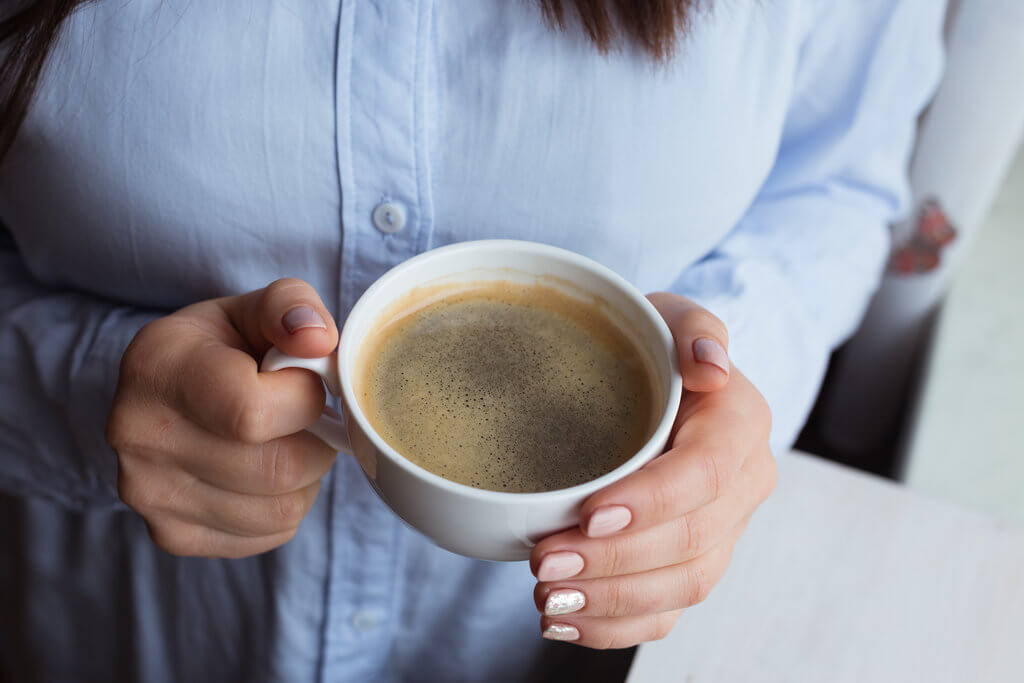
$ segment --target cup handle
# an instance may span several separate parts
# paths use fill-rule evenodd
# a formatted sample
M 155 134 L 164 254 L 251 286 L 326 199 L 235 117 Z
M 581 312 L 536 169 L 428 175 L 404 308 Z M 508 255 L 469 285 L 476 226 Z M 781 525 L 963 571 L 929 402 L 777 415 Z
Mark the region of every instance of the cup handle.
M 309 370 L 320 376 L 329 392 L 335 397 L 341 394 L 336 352 L 322 358 L 300 358 L 286 355 L 275 347 L 268 351 L 261 364 L 260 371 L 271 372 L 291 367 Z M 344 421 L 334 414 L 333 410 L 327 407 L 322 415 L 306 430 L 319 438 L 337 451 L 352 456 L 352 448 Z

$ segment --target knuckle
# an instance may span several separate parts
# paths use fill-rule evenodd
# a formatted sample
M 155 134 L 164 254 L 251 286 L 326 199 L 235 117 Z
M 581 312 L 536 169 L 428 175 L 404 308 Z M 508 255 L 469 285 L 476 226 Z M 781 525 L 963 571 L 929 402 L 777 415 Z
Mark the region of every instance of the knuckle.
M 295 526 L 275 534 L 272 539 L 254 548 L 240 548 L 237 552 L 236 557 L 248 557 L 261 554 L 283 546 L 291 541 L 299 531 L 299 527 Z
M 144 478 L 138 476 L 133 467 L 127 467 L 123 463 L 118 467 L 117 484 L 118 496 L 126 506 L 145 518 L 151 514 L 156 508 L 154 503 L 156 496 L 153 485 Z
M 162 550 L 170 554 L 178 556 L 194 556 L 203 554 L 197 530 L 189 526 L 181 524 L 170 524 L 155 522 L 147 523 L 149 534 L 154 544 Z
M 703 480 L 710 500 L 714 500 L 718 498 L 725 485 L 725 476 L 718 464 L 717 458 L 712 454 L 705 454 L 700 456 L 699 462 L 703 476 Z
M 148 368 L 148 364 L 145 360 L 145 355 L 144 349 L 148 337 L 145 326 L 137 335 L 128 346 L 122 356 L 120 366 L 120 375 L 124 378 L 130 380 L 144 374 Z
M 117 489 L 118 495 L 122 502 L 136 512 L 140 512 L 140 502 L 137 491 L 137 487 L 133 483 L 132 478 L 128 475 L 123 467 L 118 470 L 117 481 Z
M 170 513 L 193 510 L 195 497 L 192 492 L 199 480 L 183 473 L 170 476 L 145 461 L 130 461 L 128 466 L 119 466 L 117 482 L 119 498 L 131 509 L 147 520 Z
M 626 565 L 628 561 L 628 554 L 624 554 L 620 545 L 615 541 L 618 539 L 610 539 L 605 543 L 603 551 L 603 561 L 606 575 L 615 576 L 625 573 Z
M 149 346 L 151 341 L 159 336 L 159 320 L 146 323 L 136 334 L 126 348 L 122 356 L 120 366 L 121 374 L 130 376 L 144 372 L 149 367 L 145 360 L 146 350 Z
M 654 629 L 650 640 L 656 641 L 665 639 L 671 632 L 679 616 L 669 613 L 665 614 L 660 614 L 656 617 Z
M 610 615 L 624 615 L 629 607 L 631 602 L 630 591 L 626 586 L 624 581 L 611 581 L 607 588 L 605 598 L 605 614 Z
M 303 461 L 299 454 L 283 445 L 280 440 L 274 440 L 263 445 L 263 450 L 265 455 L 267 483 L 271 492 L 280 493 L 285 493 L 295 490 L 301 484 L 304 473 Z
M 608 631 L 601 636 L 595 643 L 592 648 L 600 650 L 620 649 L 626 646 L 621 644 L 622 638 L 614 631 Z
M 260 444 L 266 441 L 265 410 L 263 401 L 253 396 L 244 396 L 236 399 L 231 410 L 231 434 L 236 438 L 244 443 L 251 444 Z
M 687 587 L 684 591 L 685 599 L 685 606 L 693 606 L 699 604 L 705 600 L 710 593 L 711 587 L 709 578 L 703 568 L 697 566 L 685 570 L 684 581 Z
M 649 488 L 650 494 L 649 502 L 654 519 L 663 520 L 669 519 L 674 516 L 674 512 L 679 495 L 674 477 L 668 476 L 654 476 L 653 486 Z
M 175 331 L 168 327 L 169 324 L 164 317 L 145 324 L 130 342 L 122 355 L 119 366 L 119 379 L 121 385 L 130 385 L 140 384 L 146 387 L 154 388 L 157 384 L 154 376 L 161 363 L 165 361 L 167 340 L 174 337 Z
M 305 515 L 305 499 L 299 494 L 284 494 L 272 496 L 272 518 L 276 527 L 282 529 L 292 529 L 297 527 Z
M 701 516 L 695 512 L 690 512 L 680 518 L 681 529 L 680 534 L 680 547 L 685 557 L 690 558 L 698 556 L 703 552 L 707 538 L 706 524 Z
M 123 404 L 115 403 L 105 426 L 105 437 L 106 441 L 117 453 L 119 459 L 123 458 L 121 451 L 128 445 L 130 430 L 129 425 L 131 421 Z
M 615 580 L 610 582 L 605 598 L 606 602 L 606 614 L 610 616 L 625 616 L 650 613 L 655 610 L 658 597 L 641 588 L 633 582 L 628 580 Z
M 157 492 L 156 499 L 162 509 L 179 511 L 191 508 L 194 499 L 192 492 L 200 482 L 196 477 L 186 476 L 180 480 L 166 482 Z

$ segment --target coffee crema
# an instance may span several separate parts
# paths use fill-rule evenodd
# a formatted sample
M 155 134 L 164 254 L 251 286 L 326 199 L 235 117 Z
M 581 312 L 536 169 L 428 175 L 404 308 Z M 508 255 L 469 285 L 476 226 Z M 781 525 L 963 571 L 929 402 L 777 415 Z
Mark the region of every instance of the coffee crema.
M 438 290 L 413 292 L 391 306 L 361 347 L 355 386 L 359 404 L 375 431 L 402 456 L 443 478 L 482 489 L 512 492 L 538 492 L 564 488 L 590 481 L 614 469 L 638 452 L 651 434 L 655 391 L 641 352 L 597 305 L 585 302 L 547 285 L 483 280 Z

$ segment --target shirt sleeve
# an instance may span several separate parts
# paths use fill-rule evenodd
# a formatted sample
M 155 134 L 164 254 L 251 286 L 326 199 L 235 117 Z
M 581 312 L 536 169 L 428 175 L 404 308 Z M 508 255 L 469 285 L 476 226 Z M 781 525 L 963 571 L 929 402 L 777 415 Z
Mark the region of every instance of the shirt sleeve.
M 772 448 L 778 454 L 790 448 L 808 414 L 824 374 L 830 351 L 855 329 L 878 282 L 889 252 L 889 224 L 907 212 L 909 197 L 907 170 L 918 118 L 938 84 L 943 64 L 942 30 L 946 3 L 935 0 L 874 0 L 862 3 L 823 2 L 803 47 L 776 162 L 760 192 L 738 225 L 710 254 L 680 275 L 671 290 L 696 300 L 724 320 L 730 332 L 730 354 L 734 362 L 764 394 L 773 412 Z
M 39 283 L 28 271 L 9 237 L 0 230 L 0 490 L 22 496 L 38 496 L 78 509 L 119 506 L 116 490 L 116 455 L 105 441 L 104 430 L 118 378 L 120 358 L 137 331 L 160 314 L 136 310 L 76 292 L 49 288 Z

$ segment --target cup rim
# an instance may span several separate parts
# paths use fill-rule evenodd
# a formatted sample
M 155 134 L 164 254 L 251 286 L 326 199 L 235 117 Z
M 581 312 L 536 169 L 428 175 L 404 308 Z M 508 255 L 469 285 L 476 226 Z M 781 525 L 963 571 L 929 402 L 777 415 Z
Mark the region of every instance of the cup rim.
M 682 395 L 682 382 L 674 339 L 667 324 L 650 301 L 628 281 L 609 268 L 583 255 L 556 246 L 521 240 L 490 239 L 460 242 L 423 252 L 391 268 L 364 291 L 350 311 L 341 332 L 341 343 L 336 351 L 338 380 L 345 403 L 345 420 L 354 419 L 375 448 L 404 470 L 441 489 L 460 496 L 488 502 L 511 504 L 532 504 L 579 496 L 586 496 L 636 471 L 660 453 L 674 423 Z M 653 324 L 659 335 L 659 341 L 669 360 L 669 389 L 664 413 L 648 440 L 630 458 L 614 469 L 594 479 L 570 487 L 540 492 L 512 492 L 483 489 L 446 479 L 418 465 L 402 455 L 379 435 L 369 422 L 356 399 L 350 373 L 343 371 L 345 357 L 358 351 L 356 340 L 346 333 L 353 321 L 372 313 L 367 310 L 376 293 L 401 276 L 404 271 L 422 261 L 457 252 L 478 252 L 483 250 L 514 251 L 556 258 L 587 270 L 610 283 L 627 295 Z

